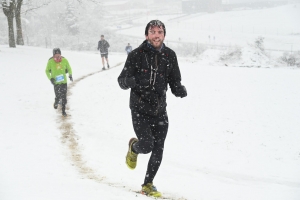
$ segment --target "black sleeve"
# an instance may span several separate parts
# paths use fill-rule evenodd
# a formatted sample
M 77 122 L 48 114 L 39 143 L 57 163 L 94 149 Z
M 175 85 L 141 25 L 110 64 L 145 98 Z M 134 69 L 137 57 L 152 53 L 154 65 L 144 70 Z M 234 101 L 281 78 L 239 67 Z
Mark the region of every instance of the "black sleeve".
M 177 57 L 175 53 L 176 52 L 172 52 L 171 54 L 170 52 L 170 64 L 172 65 L 171 67 L 171 71 L 168 77 L 168 79 L 169 85 L 173 94 L 175 93 L 178 86 L 181 86 L 181 75 L 180 70 L 178 64 Z
M 126 62 L 122 71 L 118 78 L 118 82 L 120 87 L 123 89 L 129 89 L 129 87 L 124 83 L 125 77 L 130 77 L 135 76 L 136 70 L 136 60 L 134 56 L 134 54 L 129 54 L 127 58 Z

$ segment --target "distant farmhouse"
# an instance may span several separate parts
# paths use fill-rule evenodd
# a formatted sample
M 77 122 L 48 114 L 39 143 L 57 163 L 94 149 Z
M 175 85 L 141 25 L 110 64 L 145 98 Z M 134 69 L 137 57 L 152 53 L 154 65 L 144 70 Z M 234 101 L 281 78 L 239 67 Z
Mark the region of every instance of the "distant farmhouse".
M 153 13 L 162 12 L 170 12 L 173 8 L 173 12 L 180 12 L 188 14 L 203 12 L 211 12 L 226 11 L 242 9 L 252 9 L 272 7 L 283 5 L 291 3 L 299 3 L 300 0 L 149 0 L 145 1 L 135 0 L 103 0 L 103 5 L 107 11 L 122 12 L 129 10 L 147 9 L 148 11 Z M 173 5 L 166 9 L 164 7 L 169 5 Z
M 225 0 L 227 1 L 223 1 L 223 10 L 225 11 L 242 8 L 247 9 L 253 9 L 262 8 L 273 7 L 281 5 L 284 5 L 289 3 L 289 0 Z
M 225 11 L 237 9 L 241 8 L 244 9 L 250 9 L 261 8 L 272 7 L 287 4 L 292 1 L 284 0 L 182 0 L 182 12 L 187 14 L 203 12 L 210 12 Z M 297 1 L 299 0 L 295 0 L 293 1 Z

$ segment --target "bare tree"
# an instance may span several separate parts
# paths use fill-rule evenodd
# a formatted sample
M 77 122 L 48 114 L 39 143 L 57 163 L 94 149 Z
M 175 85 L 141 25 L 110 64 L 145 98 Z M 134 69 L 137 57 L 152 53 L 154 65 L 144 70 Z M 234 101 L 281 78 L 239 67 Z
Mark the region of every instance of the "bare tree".
M 8 27 L 9 43 L 9 47 L 14 48 L 16 47 L 15 39 L 14 34 L 14 27 L 13 23 L 14 13 L 15 0 L 2 0 L 1 5 L 2 3 L 2 8 L 4 13 L 7 18 L 8 23 Z
M 26 6 L 26 8 L 24 12 L 25 15 L 29 12 L 39 9 L 50 4 L 51 2 L 51 0 L 45 0 L 41 1 L 37 0 L 27 0 L 27 3 L 25 4 Z
M 17 45 L 24 45 L 24 43 L 22 31 L 21 14 L 21 7 L 23 3 L 23 0 L 17 0 L 15 7 L 15 14 L 17 34 Z
M 23 4 L 23 0 L 16 0 L 14 8 L 15 10 L 15 14 L 17 33 L 17 45 L 24 45 L 23 34 L 22 28 L 21 13 L 22 15 L 21 10 Z M 27 3 L 28 8 L 26 9 L 25 14 L 30 11 L 40 8 L 47 5 L 52 1 L 49 0 L 40 2 L 38 1 L 34 2 L 36 1 L 28 0 Z
M 21 15 L 21 7 L 23 3 L 23 0 L 12 0 L 6 1 L 8 0 L 2 0 L 2 3 L 3 11 L 6 16 L 8 20 L 9 36 L 9 46 L 12 47 L 16 47 L 16 45 L 24 45 L 22 30 Z M 14 31 L 13 20 L 14 16 L 15 17 L 16 23 L 16 30 L 17 34 L 16 43 L 15 45 Z

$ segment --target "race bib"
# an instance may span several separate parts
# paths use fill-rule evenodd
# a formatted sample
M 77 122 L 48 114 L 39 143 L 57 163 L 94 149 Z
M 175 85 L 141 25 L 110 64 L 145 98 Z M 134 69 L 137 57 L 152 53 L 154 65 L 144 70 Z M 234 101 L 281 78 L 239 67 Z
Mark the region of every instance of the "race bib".
M 60 82 L 64 81 L 64 75 L 59 75 L 57 76 L 56 77 L 56 81 L 57 83 Z

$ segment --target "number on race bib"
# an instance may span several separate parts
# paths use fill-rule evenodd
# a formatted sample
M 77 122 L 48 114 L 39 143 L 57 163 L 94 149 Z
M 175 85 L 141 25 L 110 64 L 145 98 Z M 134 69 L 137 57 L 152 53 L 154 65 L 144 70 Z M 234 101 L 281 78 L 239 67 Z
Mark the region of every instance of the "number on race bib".
M 57 83 L 60 82 L 64 81 L 64 75 L 59 75 L 57 76 L 56 77 L 56 81 Z

